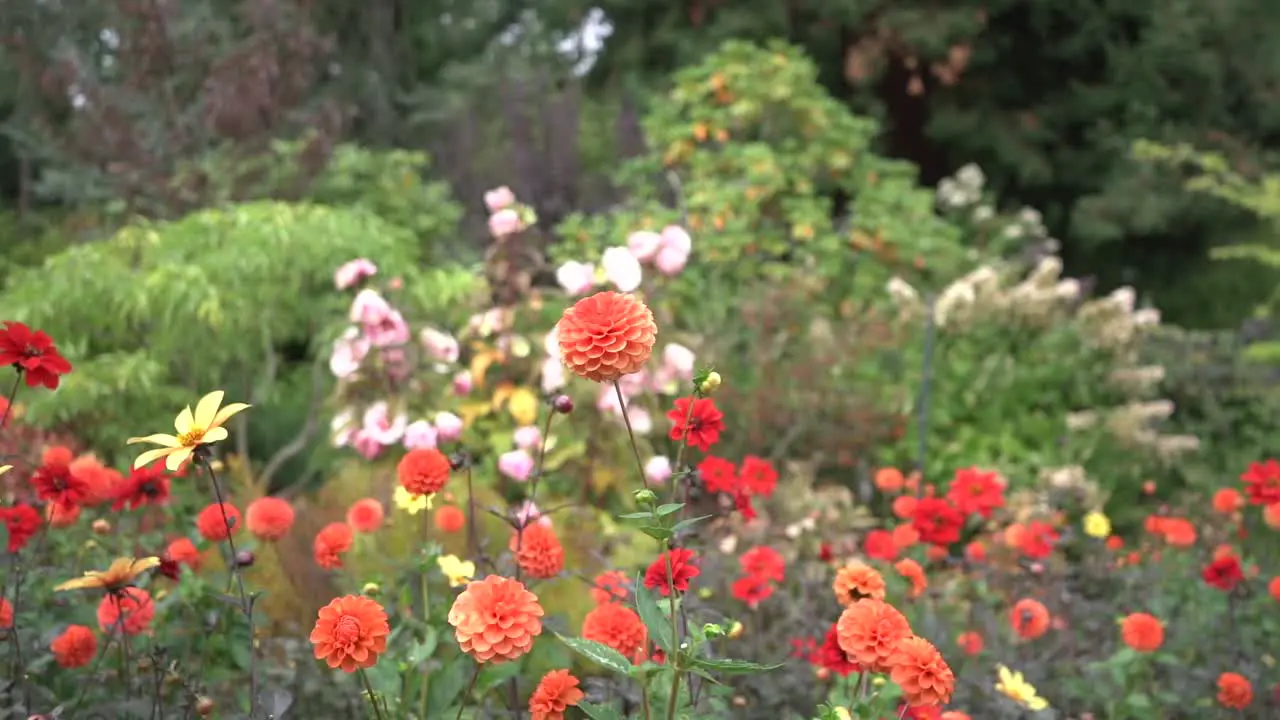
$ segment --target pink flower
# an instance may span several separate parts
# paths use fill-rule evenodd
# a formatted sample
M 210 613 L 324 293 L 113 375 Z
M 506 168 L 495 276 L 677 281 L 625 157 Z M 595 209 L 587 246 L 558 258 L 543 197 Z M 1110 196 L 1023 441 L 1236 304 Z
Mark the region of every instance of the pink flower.
M 363 414 L 361 431 L 374 439 L 382 445 L 391 445 L 397 443 L 403 438 L 407 425 L 407 418 L 402 412 L 392 416 L 387 402 L 380 401 L 371 405 Z
M 640 407 L 630 406 L 627 411 L 631 426 L 634 433 L 638 435 L 647 435 L 651 433 L 653 428 L 653 424 L 652 417 L 648 411 Z
M 538 427 L 534 426 L 524 426 L 514 430 L 514 441 L 517 447 L 524 450 L 532 450 L 540 446 L 542 439 L 541 433 Z
M 445 412 L 441 412 L 436 415 L 434 422 L 435 428 L 437 432 L 437 438 L 439 442 L 452 442 L 458 440 L 462 435 L 464 428 L 464 423 L 462 419 L 453 413 Z
M 543 391 L 549 394 L 559 390 L 565 386 L 566 382 L 565 370 L 562 361 L 557 357 L 548 357 L 543 361 L 541 371 L 541 386 Z
M 692 249 L 692 240 L 688 232 L 679 226 L 675 225 L 669 225 L 663 229 L 661 236 L 663 249 L 669 249 L 680 253 L 686 256 L 690 254 Z
M 405 429 L 403 443 L 406 450 L 421 449 L 429 449 L 437 447 L 437 431 L 432 424 L 424 420 L 418 420 L 408 425 Z
M 682 345 L 675 343 L 668 343 L 665 347 L 663 353 L 663 361 L 664 367 L 669 368 L 679 380 L 692 381 L 696 357 L 692 350 Z
M 518 524 L 522 527 L 534 522 L 548 526 L 552 525 L 549 517 L 542 515 L 540 510 L 534 502 L 526 500 L 519 509 L 515 512 L 515 518 Z
M 515 209 L 505 208 L 492 213 L 488 222 L 491 234 L 496 238 L 500 239 L 519 232 L 523 229 L 519 214 Z
M 643 273 L 640 263 L 632 253 L 625 247 L 612 247 L 604 251 L 601 262 L 607 279 L 621 292 L 631 292 L 638 288 L 643 278 Z
M 501 186 L 484 193 L 484 202 L 487 208 L 491 213 L 495 213 L 515 203 L 516 198 L 512 190 L 506 186 Z
M 365 332 L 373 346 L 381 348 L 403 345 L 409 342 L 411 336 L 409 327 L 402 314 L 397 310 L 392 309 L 380 321 L 364 325 Z
M 349 312 L 349 318 L 351 322 L 363 325 L 377 324 L 393 311 L 390 305 L 376 290 L 367 288 L 360 291 L 354 299 Z
M 460 347 L 458 341 L 451 334 L 439 331 L 432 328 L 424 328 L 420 333 L 419 338 L 429 357 L 440 362 L 452 363 L 457 362 L 460 354 Z
M 532 456 L 524 449 L 517 449 L 502 454 L 499 458 L 497 464 L 499 472 L 511 479 L 521 482 L 527 481 L 534 469 L 535 462 Z
M 657 484 L 661 484 L 671 477 L 672 473 L 671 463 L 668 457 L 664 456 L 653 456 L 644 464 L 644 471 L 646 479 L 650 482 Z
M 377 273 L 377 266 L 369 260 L 364 258 L 359 258 L 343 264 L 335 271 L 334 282 L 337 290 L 345 290 L 355 286 L 363 280 Z
M 595 269 L 593 265 L 574 261 L 568 261 L 559 267 L 556 272 L 557 283 L 571 296 L 576 296 L 584 294 L 591 290 L 595 284 Z
M 353 434 L 352 444 L 355 450 L 361 455 L 367 459 L 371 460 L 377 457 L 382 451 L 383 445 L 372 432 L 364 429 L 360 429 Z
M 473 379 L 470 370 L 463 370 L 454 375 L 452 383 L 452 388 L 455 395 L 464 396 L 470 394 L 473 388 Z
M 649 388 L 655 392 L 663 394 L 672 395 L 677 394 L 679 390 L 679 379 L 676 371 L 667 365 L 663 365 L 656 370 L 652 375 Z
M 329 363 L 332 374 L 339 379 L 344 379 L 353 375 L 359 370 L 371 347 L 370 341 L 362 335 L 359 329 L 354 327 L 349 327 L 339 339 L 334 342 Z
M 649 372 L 643 369 L 638 372 L 623 376 L 619 378 L 618 383 L 624 397 L 629 400 L 643 392 L 649 380 Z
M 332 418 L 330 427 L 331 431 L 331 442 L 334 447 L 343 447 L 349 444 L 358 428 L 353 411 L 350 407 L 341 411 Z
M 662 237 L 657 233 L 650 231 L 638 231 L 630 234 L 627 239 L 628 250 L 641 262 L 647 262 L 653 259 L 662 245 Z
M 674 276 L 680 273 L 688 262 L 689 255 L 670 248 L 663 248 L 658 254 L 655 261 L 655 265 L 660 272 L 668 276 Z

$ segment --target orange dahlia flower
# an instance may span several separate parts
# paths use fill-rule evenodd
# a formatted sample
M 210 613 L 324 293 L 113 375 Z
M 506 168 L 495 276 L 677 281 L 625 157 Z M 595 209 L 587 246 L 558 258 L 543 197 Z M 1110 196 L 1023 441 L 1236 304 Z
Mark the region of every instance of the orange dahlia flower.
M 975 631 L 967 631 L 960 634 L 957 638 L 957 644 L 963 652 L 971 656 L 975 656 L 981 653 L 985 647 L 985 643 L 982 635 Z
M 551 671 L 544 675 L 531 697 L 529 703 L 529 710 L 533 720 L 563 720 L 565 710 L 569 707 L 574 706 L 586 696 L 579 688 L 579 680 L 566 669 Z
M 381 527 L 386 513 L 381 503 L 373 498 L 363 498 L 352 504 L 348 510 L 346 516 L 347 523 L 351 526 L 354 531 L 367 534 L 377 531 Z
M 591 593 L 592 598 L 597 605 L 613 602 L 625 601 L 628 596 L 628 584 L 629 580 L 626 574 L 618 570 L 610 570 L 601 573 L 594 578 Z
M 894 565 L 895 570 L 903 577 L 907 579 L 912 585 L 909 596 L 914 599 L 920 596 L 928 588 L 928 580 L 922 567 L 916 560 L 909 558 L 904 558 Z
M 354 542 L 354 533 L 351 527 L 345 523 L 335 522 L 327 525 L 319 531 L 313 542 L 313 555 L 317 565 L 324 569 L 335 569 L 343 566 L 342 555 L 351 549 Z
M 81 625 L 70 625 L 50 643 L 50 649 L 59 666 L 69 669 L 81 667 L 90 663 L 96 655 L 97 649 L 97 638 L 91 628 Z
M 866 598 L 849 605 L 842 613 L 837 623 L 837 638 L 840 648 L 855 661 L 873 672 L 886 672 L 891 668 L 890 659 L 901 641 L 913 635 L 907 620 L 900 611 L 880 599 Z
M 557 576 L 564 568 L 565 555 L 563 547 L 550 525 L 534 522 L 513 534 L 508 547 L 515 555 L 520 569 L 531 577 L 539 579 L 548 579 Z
M 198 548 L 189 538 L 179 537 L 170 542 L 165 551 L 165 560 L 190 567 L 193 572 L 198 571 L 202 564 L 203 558 Z
M 1010 610 L 1010 625 L 1017 635 L 1024 639 L 1031 640 L 1041 637 L 1049 628 L 1051 620 L 1050 613 L 1044 605 L 1035 599 L 1025 598 L 1018 601 Z
M 1217 699 L 1220 704 L 1228 709 L 1242 710 L 1250 705 L 1253 700 L 1253 690 L 1250 681 L 1242 675 L 1232 672 L 1224 672 L 1219 677 L 1217 681 L 1218 692 Z
M 566 310 L 556 327 L 562 363 L 574 374 L 595 382 L 612 381 L 639 370 L 650 357 L 656 340 L 657 327 L 650 309 L 634 295 L 605 291 L 582 299 Z
M 464 512 L 456 506 L 450 505 L 443 505 L 435 511 L 433 518 L 435 527 L 442 532 L 446 534 L 452 534 L 460 531 L 465 527 L 466 519 Z
M 1140 652 L 1152 652 L 1156 650 L 1163 644 L 1164 636 L 1164 628 L 1162 622 L 1151 614 L 1138 612 L 1130 614 L 1121 621 L 1121 633 L 1122 639 L 1128 646 Z
M 268 496 L 252 501 L 246 511 L 246 525 L 251 534 L 263 541 L 274 541 L 282 538 L 290 531 L 295 519 L 295 513 L 291 504 L 284 499 Z
M 349 595 L 334 599 L 327 605 L 319 610 L 317 620 L 309 638 L 313 644 L 315 657 L 326 662 L 330 668 L 339 668 L 348 673 L 354 672 L 358 669 L 372 667 L 377 663 L 379 655 L 385 651 L 390 629 L 386 612 L 379 603 L 364 595 Z
M 884 599 L 886 591 L 886 584 L 881 574 L 875 569 L 863 562 L 855 560 L 838 569 L 833 584 L 833 590 L 837 600 L 842 605 L 847 606 L 864 598 Z
M 398 482 L 412 495 L 430 495 L 443 489 L 448 480 L 452 468 L 447 456 L 437 448 L 416 448 L 407 452 L 397 465 Z
M 196 526 L 202 537 L 211 542 L 219 542 L 227 540 L 231 535 L 239 530 L 241 525 L 241 513 L 235 506 L 229 503 L 212 503 L 205 507 L 196 517 Z
M 112 633 L 118 629 L 126 635 L 136 635 L 148 631 L 155 614 L 155 607 L 150 595 L 146 590 L 136 587 L 127 587 L 120 591 L 104 596 L 98 606 L 96 614 L 100 630 L 105 633 Z
M 490 662 L 497 663 L 519 658 L 530 650 L 535 639 L 542 631 L 541 617 L 545 614 L 536 595 L 529 591 L 520 581 L 491 574 L 484 579 L 471 582 L 455 600 L 448 614 L 448 621 L 455 629 L 455 635 L 461 649 L 480 663 Z
M 629 658 L 643 652 L 647 641 L 647 631 L 638 614 L 628 606 L 617 603 L 606 603 L 595 606 L 583 619 L 582 637 L 608 646 Z
M 906 700 L 911 706 L 923 706 L 944 705 L 950 701 L 954 689 L 955 679 L 953 672 L 934 645 L 921 637 L 911 636 L 900 641 L 889 661 L 891 678 L 902 690 Z

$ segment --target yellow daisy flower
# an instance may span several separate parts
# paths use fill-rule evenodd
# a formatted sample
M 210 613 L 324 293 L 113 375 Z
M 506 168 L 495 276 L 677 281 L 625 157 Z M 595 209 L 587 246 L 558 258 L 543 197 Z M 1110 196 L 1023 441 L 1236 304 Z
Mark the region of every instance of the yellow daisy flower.
M 410 493 L 404 486 L 397 485 L 393 493 L 393 501 L 396 507 L 414 516 L 423 510 L 428 510 L 432 508 L 435 494 L 421 495 Z
M 233 403 L 221 408 L 224 392 L 219 390 L 211 392 L 200 399 L 194 412 L 189 405 L 175 419 L 176 435 L 158 434 L 129 438 L 126 444 L 146 443 L 163 446 L 143 453 L 134 461 L 134 468 L 140 468 L 160 458 L 166 458 L 166 468 L 176 472 L 198 447 L 226 439 L 229 433 L 223 426 L 227 420 L 251 406 L 244 403 Z
M 1083 519 L 1083 527 L 1085 534 L 1091 537 L 1099 539 L 1103 539 L 1107 537 L 1111 534 L 1112 527 L 1109 519 L 1106 515 L 1099 511 L 1093 511 L 1086 514 Z
M 1005 666 L 998 665 L 998 681 L 995 685 L 995 689 L 1020 705 L 1034 711 L 1040 711 L 1048 708 L 1049 706 L 1046 700 L 1038 696 L 1036 689 L 1027 681 L 1020 672 L 1013 672 Z
M 2 476 L 13 468 L 11 465 L 4 465 L 0 467 L 0 476 Z
M 476 570 L 475 564 L 470 561 L 464 561 L 454 555 L 437 556 L 437 564 L 444 575 L 448 577 L 451 588 L 464 586 L 474 577 Z
M 131 584 L 141 573 L 160 565 L 160 558 L 153 556 L 144 558 L 121 557 L 114 560 L 105 571 L 87 571 L 82 578 L 73 579 L 62 583 L 55 587 L 54 591 L 63 591 L 81 589 L 102 589 L 109 592 L 117 591 Z

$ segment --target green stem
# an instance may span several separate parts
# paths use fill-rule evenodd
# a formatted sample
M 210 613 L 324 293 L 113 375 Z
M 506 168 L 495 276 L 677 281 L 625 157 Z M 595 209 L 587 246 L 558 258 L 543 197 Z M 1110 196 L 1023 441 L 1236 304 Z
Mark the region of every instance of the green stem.
M 678 617 L 676 609 L 676 591 L 674 586 L 673 567 L 671 556 L 672 549 L 668 545 L 668 550 L 665 554 L 665 559 L 667 582 L 669 593 L 669 611 L 671 623 L 672 639 L 672 651 L 666 661 L 671 665 L 673 675 L 667 714 L 668 720 L 674 720 L 678 704 L 681 676 L 679 663 L 680 649 Z
M 615 379 L 614 384 L 615 393 L 619 402 L 621 412 L 628 435 L 633 453 L 641 479 L 645 489 L 650 489 L 649 484 L 644 471 L 644 464 L 641 458 L 631 422 L 630 422 L 626 403 L 619 384 Z
M 382 720 L 382 714 L 379 706 L 377 697 L 373 690 L 365 672 L 363 668 L 358 668 L 357 672 L 359 676 L 366 693 L 368 694 L 369 700 L 373 707 L 374 715 L 377 720 Z
M 429 625 L 431 615 L 430 611 L 428 574 L 426 568 L 422 568 L 420 572 L 420 586 L 423 608 L 423 620 Z M 419 717 L 425 720 L 429 689 L 430 672 L 426 672 L 424 667 L 419 694 Z M 423 531 L 423 546 L 429 545 L 430 529 L 430 517 L 429 513 L 423 513 L 422 527 Z
M 459 708 L 455 720 L 461 720 L 467 702 L 476 685 L 481 668 L 481 665 L 477 663 L 476 668 L 466 690 L 461 697 Z

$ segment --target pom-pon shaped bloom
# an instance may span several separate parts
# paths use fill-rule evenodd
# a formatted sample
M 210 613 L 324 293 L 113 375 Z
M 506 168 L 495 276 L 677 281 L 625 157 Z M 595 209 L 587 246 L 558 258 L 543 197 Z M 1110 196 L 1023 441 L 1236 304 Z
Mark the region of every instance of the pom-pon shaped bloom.
M 118 630 L 126 635 L 138 635 L 148 630 L 155 615 L 155 606 L 150 594 L 146 590 L 135 587 L 127 587 L 120 591 L 105 595 L 99 603 L 96 614 L 100 630 L 105 633 L 113 633 Z
M 944 705 L 950 701 L 955 685 L 954 673 L 934 645 L 927 640 L 916 636 L 910 636 L 900 641 L 889 661 L 891 679 L 901 688 L 908 703 L 913 706 Z
M 849 657 L 874 672 L 885 672 L 891 668 L 890 661 L 900 642 L 913 635 L 908 621 L 902 613 L 884 601 L 873 598 L 866 598 L 849 605 L 843 612 L 837 622 L 837 637 L 840 647 Z
M 657 337 L 657 327 L 650 309 L 634 295 L 605 291 L 583 298 L 565 311 L 556 327 L 561 359 L 564 365 L 576 375 L 595 382 L 612 381 L 640 370 L 651 354 Z
M 1138 612 L 1128 615 L 1121 622 L 1121 632 L 1122 640 L 1130 647 L 1140 652 L 1153 652 L 1162 646 L 1164 639 L 1164 627 L 1161 621 L 1151 614 Z
M 578 686 L 580 682 L 567 669 L 549 671 L 541 680 L 531 696 L 529 703 L 529 710 L 533 720 L 563 720 L 565 711 L 569 707 L 577 705 L 585 696 Z
M 50 642 L 50 649 L 58 665 L 67 669 L 82 667 L 90 663 L 96 655 L 97 649 L 97 637 L 91 628 L 83 625 L 71 625 Z
M 397 465 L 397 473 L 399 484 L 410 494 L 416 496 L 424 496 L 436 493 L 443 489 L 449 478 L 451 467 L 448 457 L 436 448 L 416 448 L 405 454 Z
M 199 400 L 194 413 L 189 405 L 175 419 L 176 436 L 160 433 L 142 437 L 130 437 L 126 444 L 145 443 L 154 444 L 162 447 L 144 452 L 135 459 L 133 467 L 138 468 L 164 457 L 167 470 L 177 471 L 191 456 L 194 451 L 201 446 L 225 440 L 229 434 L 223 425 L 232 417 L 251 406 L 244 403 L 233 403 L 222 407 L 224 391 L 211 391 Z
M 471 582 L 455 600 L 448 614 L 448 621 L 455 629 L 455 637 L 462 651 L 468 653 L 479 663 L 498 663 L 519 658 L 530 650 L 535 639 L 542 631 L 541 617 L 545 614 L 536 596 L 519 581 L 491 574 L 484 579 Z
M 344 522 L 335 522 L 327 525 L 318 532 L 313 542 L 313 555 L 317 565 L 324 569 L 335 569 L 343 566 L 342 555 L 351 549 L 354 542 L 354 530 Z
M 863 562 L 855 560 L 838 569 L 833 584 L 833 591 L 840 605 L 848 606 L 864 598 L 884 599 L 886 592 L 886 583 L 879 571 Z
M 249 532 L 259 539 L 266 541 L 275 541 L 284 537 L 290 531 L 295 519 L 295 511 L 288 501 L 277 497 L 265 496 L 252 501 L 246 510 L 245 521 Z
M 551 526 L 534 521 L 514 533 L 509 542 L 509 548 L 515 555 L 520 568 L 532 578 L 547 579 L 555 577 L 564 569 L 565 553 L 563 546 Z
M 379 603 L 363 595 L 349 595 L 334 599 L 326 606 L 319 610 L 317 621 L 310 635 L 316 658 L 325 661 L 330 668 L 339 668 L 349 673 L 376 665 L 379 655 L 385 651 L 390 629 L 386 612 Z
M 643 622 L 635 610 L 623 604 L 610 602 L 598 605 L 586 614 L 583 621 L 582 638 L 603 644 L 630 658 L 643 651 L 646 645 L 647 631 Z

